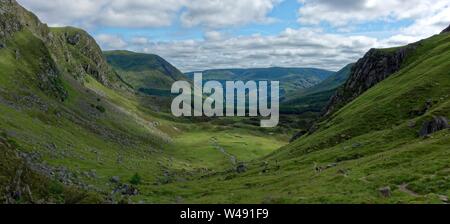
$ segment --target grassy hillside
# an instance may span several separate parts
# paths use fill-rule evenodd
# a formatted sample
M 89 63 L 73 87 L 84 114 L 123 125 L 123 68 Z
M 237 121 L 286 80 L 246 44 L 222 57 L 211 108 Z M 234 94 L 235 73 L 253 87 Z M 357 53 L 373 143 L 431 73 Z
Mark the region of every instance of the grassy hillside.
M 419 137 L 418 133 L 424 123 L 434 116 L 450 117 L 450 34 L 444 33 L 419 42 L 417 49 L 407 58 L 400 71 L 375 86 L 319 124 L 315 133 L 303 137 L 263 159 L 250 162 L 248 171 L 242 174 L 231 171 L 216 174 L 199 180 L 181 184 L 170 184 L 165 188 L 178 193 L 188 202 L 259 203 L 432 203 L 446 203 L 450 194 L 450 146 L 450 133 L 448 129 L 434 133 L 427 137 Z M 420 115 L 416 111 L 424 111 Z
M 49 28 L 14 1 L 0 1 L 0 8 L 4 14 L 0 19 L 0 94 L 0 203 L 286 203 L 447 203 L 450 196 L 450 130 L 440 130 L 421 137 L 418 132 L 435 117 L 450 117 L 450 33 L 444 33 L 416 43 L 399 66 L 398 71 L 364 91 L 360 91 L 355 99 L 320 121 L 310 133 L 287 145 L 289 137 L 282 128 L 265 130 L 254 128 L 255 119 L 232 118 L 196 120 L 175 118 L 161 110 L 161 98 L 137 94 L 107 62 L 95 41 L 84 31 L 74 28 Z M 137 64 L 127 64 L 136 60 L 115 61 L 126 71 L 150 69 L 154 64 L 147 65 L 146 56 L 123 52 L 114 53 L 145 58 Z M 327 92 L 312 92 L 304 100 L 312 105 Z M 303 75 L 280 71 L 275 78 L 288 80 Z M 256 79 L 255 73 L 236 73 L 236 80 Z M 313 73 L 302 81 L 325 79 L 326 75 Z M 402 48 L 371 50 L 372 53 L 384 55 Z M 361 80 L 371 79 L 369 71 Z M 349 84 L 356 77 L 352 71 Z M 261 74 L 260 79 L 269 78 Z M 303 115 L 297 119 L 308 119 Z
M 1 36 L 0 61 L 0 146 L 2 150 L 0 177 L 0 199 L 2 203 L 119 203 L 138 202 L 143 186 L 156 186 L 178 177 L 177 173 L 196 172 L 212 168 L 216 163 L 231 168 L 228 151 L 222 152 L 217 143 L 208 142 L 215 136 L 221 136 L 227 130 L 206 124 L 194 130 L 189 121 L 175 122 L 171 116 L 159 111 L 160 102 L 152 97 L 136 95 L 107 63 L 95 41 L 84 31 L 74 28 L 46 28 L 36 17 L 13 1 L 6 3 L 2 0 L 1 9 L 9 17 L 0 19 L 3 31 L 8 31 L 8 36 Z M 236 154 L 236 160 L 243 161 L 270 153 L 286 141 L 276 140 L 275 136 L 268 138 L 242 133 L 249 141 L 244 145 L 231 139 L 223 143 L 245 149 L 231 152 Z M 191 136 L 196 136 L 195 141 L 204 140 L 201 146 L 195 143 Z M 175 195 L 166 196 L 166 201 L 175 200 Z M 147 198 L 144 202 L 153 202 L 153 198 Z M 201 160 L 191 160 L 198 157 L 205 157 Z M 194 151 L 201 147 L 204 151 Z M 256 151 L 260 147 L 265 150 Z
M 126 51 L 106 51 L 104 54 L 109 64 L 129 83 L 137 90 L 148 95 L 165 96 L 170 95 L 170 88 L 175 81 L 182 80 L 186 80 L 186 78 L 179 70 L 162 58 L 156 55 L 137 53 Z
M 315 94 L 322 92 L 326 92 L 332 90 L 334 90 L 343 85 L 347 80 L 351 72 L 351 70 L 354 65 L 355 64 L 349 64 L 320 83 L 316 85 L 309 88 L 299 90 L 293 94 L 292 93 L 293 99 L 287 99 L 287 102 L 290 102 L 292 100 L 310 95 Z
M 281 105 L 281 109 L 282 113 L 295 114 L 300 114 L 308 112 L 320 113 L 326 105 L 336 90 L 346 82 L 351 72 L 353 64 L 349 64 L 339 71 L 329 77 L 325 80 L 316 85 L 309 88 L 297 90 L 297 91 L 289 95 Z

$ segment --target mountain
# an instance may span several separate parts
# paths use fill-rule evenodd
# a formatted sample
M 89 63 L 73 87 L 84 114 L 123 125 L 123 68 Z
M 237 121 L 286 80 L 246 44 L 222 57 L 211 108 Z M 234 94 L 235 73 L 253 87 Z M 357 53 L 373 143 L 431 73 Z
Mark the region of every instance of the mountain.
M 129 86 L 107 63 L 100 49 L 94 39 L 84 31 L 74 28 L 49 28 L 34 15 L 22 7 L 15 0 L 1 0 L 0 5 L 0 147 L 0 201 L 7 203 L 102 203 L 108 197 L 99 192 L 100 186 L 91 186 L 101 178 L 108 178 L 107 174 L 95 170 L 101 167 L 105 169 L 123 169 L 121 158 L 142 158 L 142 153 L 160 147 L 171 138 L 151 124 L 157 120 L 148 113 L 148 104 L 141 105 L 141 98 L 137 97 Z M 145 168 L 156 172 L 156 165 L 152 163 Z M 115 166 L 113 161 L 120 161 Z
M 315 126 L 315 131 L 301 137 L 267 157 L 248 164 L 246 173 L 235 175 L 231 173 L 222 174 L 203 180 L 201 185 L 195 184 L 201 189 L 190 194 L 195 202 L 223 202 L 232 203 L 247 202 L 249 197 L 253 203 L 448 203 L 450 195 L 449 169 L 450 159 L 450 136 L 448 120 L 450 114 L 450 33 L 442 33 L 408 46 L 392 49 L 374 49 L 367 53 L 353 68 L 349 79 L 339 95 L 339 101 L 332 101 L 333 109 Z M 221 192 L 233 192 L 233 198 L 221 198 Z M 209 196 L 200 197 L 206 188 Z M 222 178 L 227 180 L 223 182 L 216 182 Z M 188 188 L 193 185 L 183 184 Z
M 356 98 L 369 89 L 393 74 L 399 71 L 409 55 L 413 53 L 420 43 L 415 43 L 404 47 L 388 49 L 372 49 L 361 59 L 356 63 L 351 72 L 350 77 L 344 86 L 332 97 L 331 101 L 325 110 L 325 115 L 329 115 L 344 105 Z
M 137 90 L 144 93 L 148 93 L 151 95 L 165 92 L 169 92 L 173 83 L 180 80 L 188 80 L 178 69 L 162 58 L 156 55 L 150 54 L 136 53 L 128 51 L 106 51 L 104 54 L 109 64 L 129 83 Z
M 355 64 L 351 64 L 347 65 L 343 68 L 326 79 L 322 82 L 312 87 L 305 89 L 300 90 L 295 93 L 295 97 L 300 97 L 310 95 L 315 93 L 324 92 L 337 89 L 338 87 L 342 86 L 346 82 L 349 77 L 351 70 L 354 65 Z
M 317 112 L 321 112 L 327 104 L 329 100 L 336 90 L 346 82 L 350 74 L 352 68 L 354 64 L 349 64 L 323 81 L 316 85 L 309 88 L 299 90 L 289 95 L 289 96 L 282 104 L 281 110 L 285 113 L 291 113 L 300 114 L 307 111 Z
M 320 69 L 310 68 L 287 68 L 274 67 L 270 68 L 263 68 L 241 69 L 222 69 L 202 71 L 204 80 L 216 80 L 224 82 L 225 81 L 238 81 L 236 80 L 248 81 L 252 80 L 259 81 L 280 81 L 282 96 L 290 95 L 292 93 L 297 90 L 311 87 L 316 85 L 334 74 L 334 72 Z M 194 72 L 185 74 L 191 79 L 193 78 Z

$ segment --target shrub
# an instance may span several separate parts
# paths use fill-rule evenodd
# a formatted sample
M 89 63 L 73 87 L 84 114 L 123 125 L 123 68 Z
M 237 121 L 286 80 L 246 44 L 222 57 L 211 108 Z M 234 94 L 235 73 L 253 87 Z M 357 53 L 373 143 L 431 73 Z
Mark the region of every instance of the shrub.
M 133 175 L 130 180 L 130 183 L 134 185 L 138 185 L 141 184 L 142 180 L 141 176 L 137 173 Z
M 96 109 L 102 113 L 105 113 L 106 111 L 106 110 L 103 106 L 99 105 L 98 106 L 97 104 Z

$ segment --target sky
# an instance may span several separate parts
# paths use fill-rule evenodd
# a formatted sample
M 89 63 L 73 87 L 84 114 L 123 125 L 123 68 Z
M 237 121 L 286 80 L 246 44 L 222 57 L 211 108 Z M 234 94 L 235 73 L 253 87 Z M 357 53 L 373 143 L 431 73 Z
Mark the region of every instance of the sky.
M 145 53 L 158 54 L 184 72 L 221 68 L 292 67 L 313 67 L 336 71 L 348 64 L 358 60 L 371 48 L 383 48 L 404 45 L 437 34 L 450 25 L 450 0 L 444 0 L 54 0 L 50 1 L 34 0 L 17 0 L 26 8 L 38 15 L 42 21 L 52 26 L 73 26 L 85 29 L 95 38 L 103 50 L 128 50 Z

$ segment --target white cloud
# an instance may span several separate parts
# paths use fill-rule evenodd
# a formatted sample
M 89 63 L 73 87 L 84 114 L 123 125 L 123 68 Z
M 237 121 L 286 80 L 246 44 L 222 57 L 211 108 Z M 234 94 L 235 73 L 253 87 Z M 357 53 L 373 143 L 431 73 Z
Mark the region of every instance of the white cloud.
M 345 26 L 354 23 L 361 23 L 376 20 L 383 20 L 387 21 L 391 20 L 412 19 L 422 18 L 430 15 L 434 15 L 450 4 L 448 0 L 429 0 L 425 1 L 421 0 L 342 0 L 338 1 L 332 0 L 300 0 L 298 1 L 304 4 L 299 10 L 300 17 L 299 22 L 303 24 L 318 24 L 321 22 L 326 22 L 336 26 Z
M 381 44 L 377 39 L 363 36 L 347 36 L 332 34 L 327 34 L 320 30 L 312 29 L 287 29 L 278 35 L 268 36 L 254 35 L 250 36 L 228 37 L 221 36 L 220 42 L 214 37 L 220 34 L 215 32 L 209 35 L 214 36 L 203 40 L 191 40 L 156 42 L 150 43 L 144 46 L 129 44 L 132 50 L 148 53 L 155 53 L 167 59 L 180 69 L 184 71 L 202 70 L 215 68 L 248 67 L 290 66 L 307 67 L 318 67 L 328 69 L 337 70 L 346 64 L 353 62 L 363 55 L 367 50 Z
M 57 24 L 81 26 L 85 28 L 90 27 L 100 27 L 145 28 L 170 26 L 179 18 L 182 24 L 189 27 L 196 26 L 201 26 L 219 28 L 230 26 L 238 26 L 250 23 L 262 23 L 272 21 L 267 15 L 280 0 L 167 0 L 54 0 L 50 1 L 34 0 L 18 0 L 22 5 L 36 13 L 46 22 L 52 25 Z
M 265 23 L 273 21 L 273 19 L 267 17 L 267 15 L 281 0 L 196 0 L 194 1 L 190 1 L 186 6 L 186 11 L 181 14 L 181 21 L 183 25 L 187 27 L 200 26 L 218 28 L 230 26 L 243 25 L 254 22 Z
M 412 21 L 412 24 L 406 27 L 399 27 L 397 31 L 393 31 L 393 35 L 381 41 L 381 46 L 396 46 L 414 42 L 438 33 L 450 24 L 450 1 L 446 0 L 429 0 L 425 1 L 421 0 L 342 0 L 338 1 L 332 0 L 297 0 L 304 5 L 299 10 L 299 23 L 305 25 L 315 25 L 320 26 L 324 22 L 336 27 L 340 31 L 346 30 L 352 33 L 353 25 L 362 24 L 373 22 L 388 23 L 397 21 L 406 20 Z
M 264 36 L 257 34 L 245 36 L 232 36 L 227 33 L 227 28 L 256 23 L 266 23 L 273 20 L 268 15 L 281 0 L 124 0 L 57 0 L 49 1 L 27 0 L 17 0 L 28 8 L 37 13 L 43 20 L 52 24 L 74 25 L 95 30 L 102 27 L 147 28 L 151 27 L 172 26 L 177 20 L 184 27 L 200 27 L 204 32 L 203 39 L 154 42 L 146 36 L 137 36 L 125 39 L 119 34 L 100 34 L 95 37 L 104 49 L 126 49 L 149 53 L 159 54 L 184 71 L 201 70 L 213 68 L 285 66 L 314 67 L 336 70 L 362 57 L 367 50 L 374 47 L 389 47 L 407 44 L 438 33 L 450 24 L 450 2 L 446 0 L 325 0 L 297 0 L 304 4 L 299 10 L 299 21 L 303 28 L 292 29 L 288 27 L 281 33 Z M 408 19 L 412 24 L 390 32 L 389 36 L 366 33 L 356 35 L 351 32 L 360 32 L 357 25 L 374 22 L 387 23 Z M 322 30 L 324 22 L 336 27 L 340 34 L 332 34 Z
M 101 34 L 96 36 L 95 37 L 95 38 L 103 48 L 105 50 L 113 50 L 122 49 L 128 46 L 128 43 L 124 41 L 121 37 L 115 35 Z
M 148 38 L 144 37 L 133 37 L 131 40 L 131 44 L 136 45 L 145 45 L 150 43 L 150 40 Z
M 224 37 L 222 33 L 217 31 L 206 31 L 204 34 L 204 36 L 205 40 L 216 41 L 222 40 Z

